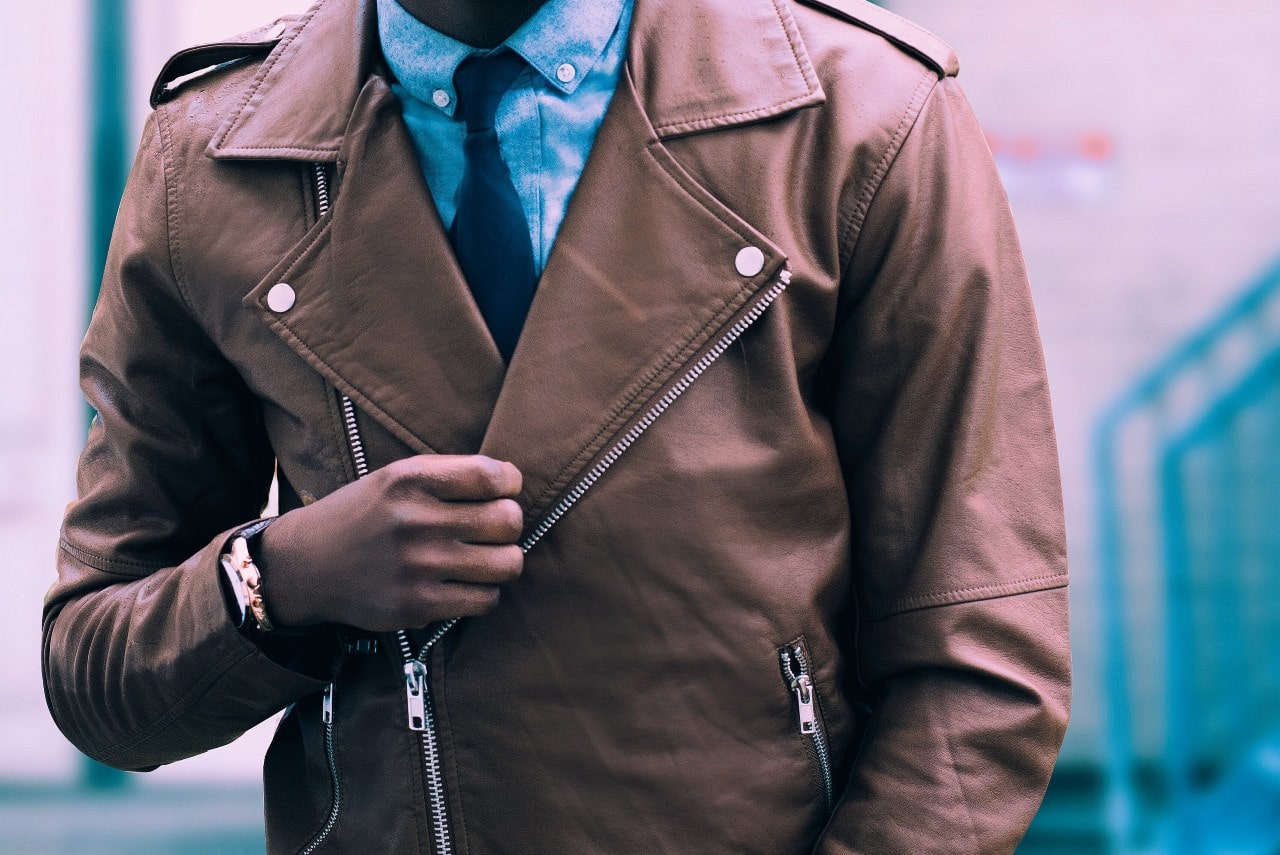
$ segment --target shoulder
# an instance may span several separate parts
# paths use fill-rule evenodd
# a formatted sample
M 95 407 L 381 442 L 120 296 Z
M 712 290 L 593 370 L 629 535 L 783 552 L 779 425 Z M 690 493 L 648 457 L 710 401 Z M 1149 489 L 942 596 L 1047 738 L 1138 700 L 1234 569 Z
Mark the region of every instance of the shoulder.
M 203 164 L 205 148 L 223 124 L 242 107 L 246 96 L 266 61 L 299 24 L 297 16 L 289 16 L 233 36 L 179 50 L 166 61 L 151 87 L 150 100 L 157 135 L 152 143 L 160 148 L 170 168 L 180 164 Z
M 177 97 L 190 88 L 208 84 L 223 79 L 228 71 L 254 69 L 276 46 L 291 26 L 298 21 L 299 16 L 284 16 L 264 25 L 234 36 L 182 49 L 167 59 L 150 91 L 150 104 L 154 108 Z
M 861 42 L 880 49 L 871 52 L 877 54 L 893 52 L 927 68 L 940 78 L 957 76 L 959 69 L 959 60 L 954 50 L 943 40 L 919 25 L 865 0 L 795 0 L 797 17 L 811 46 L 820 46 L 828 40 L 835 46 Z

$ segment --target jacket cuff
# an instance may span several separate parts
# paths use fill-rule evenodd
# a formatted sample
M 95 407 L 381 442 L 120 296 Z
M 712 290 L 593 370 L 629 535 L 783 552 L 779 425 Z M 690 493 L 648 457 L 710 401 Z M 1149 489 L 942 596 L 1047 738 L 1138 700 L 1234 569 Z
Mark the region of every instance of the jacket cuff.
M 253 538 L 264 530 L 276 518 L 267 516 L 223 535 L 218 553 L 218 576 L 226 605 L 226 614 L 240 634 L 272 662 L 292 674 L 327 683 L 336 677 L 343 656 L 344 646 L 343 632 L 339 626 L 331 624 L 305 627 L 278 627 L 270 632 L 263 632 L 244 608 L 221 561 L 221 557 L 229 550 L 231 541 L 236 537 Z

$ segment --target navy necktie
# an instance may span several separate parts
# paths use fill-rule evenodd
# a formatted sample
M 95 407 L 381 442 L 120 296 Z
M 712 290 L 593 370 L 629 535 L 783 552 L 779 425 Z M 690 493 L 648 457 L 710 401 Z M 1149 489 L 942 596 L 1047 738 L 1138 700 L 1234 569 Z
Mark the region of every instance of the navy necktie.
M 498 103 L 527 63 L 517 54 L 505 49 L 493 53 L 468 57 L 455 71 L 454 82 L 458 97 L 458 109 L 466 123 L 464 146 L 465 165 L 457 201 L 457 212 L 449 234 L 459 265 L 505 362 L 509 362 L 533 298 L 536 280 L 533 250 L 527 221 L 507 165 L 503 161 L 494 124 Z

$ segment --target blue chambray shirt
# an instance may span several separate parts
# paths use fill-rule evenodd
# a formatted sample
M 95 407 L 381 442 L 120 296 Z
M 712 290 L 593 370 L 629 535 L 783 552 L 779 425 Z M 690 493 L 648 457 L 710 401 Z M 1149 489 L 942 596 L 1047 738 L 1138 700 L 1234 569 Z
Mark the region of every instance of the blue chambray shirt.
M 539 276 L 542 272 L 621 73 L 631 18 L 632 0 L 550 0 L 503 43 L 530 63 L 499 103 L 495 125 L 501 149 L 528 220 Z M 379 34 L 385 58 L 398 81 L 391 86 L 398 98 L 429 189 L 447 231 L 456 215 L 456 195 L 463 175 L 465 124 L 454 116 L 453 72 L 465 57 L 481 51 L 449 37 L 418 21 L 394 0 L 377 0 Z

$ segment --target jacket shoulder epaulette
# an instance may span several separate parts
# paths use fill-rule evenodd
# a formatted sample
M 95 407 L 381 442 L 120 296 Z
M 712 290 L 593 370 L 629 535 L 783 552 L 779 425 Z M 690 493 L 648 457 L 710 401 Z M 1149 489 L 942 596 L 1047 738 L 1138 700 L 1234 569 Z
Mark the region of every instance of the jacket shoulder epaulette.
M 266 56 L 277 45 L 288 28 L 300 16 L 285 16 L 272 23 L 224 40 L 183 49 L 170 57 L 163 67 L 152 87 L 149 100 L 152 109 L 173 97 L 187 82 L 228 67 Z
M 959 71 L 959 60 L 955 52 L 946 42 L 922 27 L 883 8 L 865 0 L 798 0 L 804 4 L 825 11 L 841 19 L 881 36 L 899 48 L 928 65 L 941 77 L 956 76 Z

